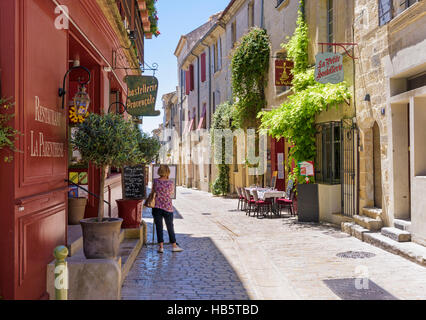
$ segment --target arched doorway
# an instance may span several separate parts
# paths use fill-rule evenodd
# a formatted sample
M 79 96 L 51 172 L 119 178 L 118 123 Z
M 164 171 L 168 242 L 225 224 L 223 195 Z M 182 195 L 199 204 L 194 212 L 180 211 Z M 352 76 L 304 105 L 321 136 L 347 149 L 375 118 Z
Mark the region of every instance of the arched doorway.
M 373 150 L 374 172 L 374 205 L 378 208 L 382 208 L 382 182 L 381 157 L 380 134 L 380 130 L 376 121 L 373 127 Z

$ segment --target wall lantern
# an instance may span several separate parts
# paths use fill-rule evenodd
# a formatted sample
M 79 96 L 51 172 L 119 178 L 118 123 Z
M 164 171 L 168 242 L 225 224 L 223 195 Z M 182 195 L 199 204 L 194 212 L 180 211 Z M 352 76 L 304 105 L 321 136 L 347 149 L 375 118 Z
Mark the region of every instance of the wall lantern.
M 73 99 L 73 107 L 72 105 L 69 112 L 70 114 L 70 118 L 71 122 L 76 123 L 83 123 L 88 114 L 91 100 L 86 90 L 86 89 L 85 85 L 80 85 L 78 92 L 76 94 Z
M 63 83 L 63 87 L 58 89 L 60 90 L 57 92 L 59 93 L 59 97 L 62 97 L 62 109 L 64 109 L 64 103 L 66 92 L 65 88 L 66 86 L 66 79 L 69 74 L 73 71 L 77 69 L 81 69 L 87 72 L 89 77 L 87 81 L 85 82 L 81 82 L 79 79 L 79 84 L 80 86 L 84 86 L 90 83 L 91 78 L 91 74 L 89 70 L 85 67 L 81 66 L 73 66 L 67 71 L 64 77 Z

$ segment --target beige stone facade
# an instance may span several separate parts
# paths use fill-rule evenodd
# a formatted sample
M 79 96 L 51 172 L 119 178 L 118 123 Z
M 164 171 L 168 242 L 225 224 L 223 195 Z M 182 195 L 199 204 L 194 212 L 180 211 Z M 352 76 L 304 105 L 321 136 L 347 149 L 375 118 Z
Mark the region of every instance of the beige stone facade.
M 412 224 L 412 240 L 426 245 L 426 221 L 424 196 L 426 189 L 425 178 L 426 160 L 424 144 L 426 133 L 424 127 L 426 100 L 424 99 L 426 91 L 424 76 L 426 69 L 426 1 L 392 1 L 391 9 L 387 15 L 381 16 L 377 1 L 355 0 L 355 39 L 358 44 L 359 59 L 356 66 L 356 82 L 357 118 L 361 133 L 360 158 L 360 207 L 369 206 L 380 206 L 383 210 L 383 218 L 385 226 L 393 226 L 395 219 L 411 220 Z

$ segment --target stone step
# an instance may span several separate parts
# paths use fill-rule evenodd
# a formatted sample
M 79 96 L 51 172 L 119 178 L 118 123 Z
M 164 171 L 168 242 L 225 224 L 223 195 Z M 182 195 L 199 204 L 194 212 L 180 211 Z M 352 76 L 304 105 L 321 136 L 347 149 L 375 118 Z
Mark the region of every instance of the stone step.
M 392 253 L 399 255 L 403 257 L 419 264 L 426 267 L 426 247 L 420 245 L 413 242 L 397 242 L 379 233 L 364 233 L 364 242 L 369 243 L 385 250 Z
M 80 225 L 68 225 L 67 228 L 67 247 L 69 251 L 69 257 L 73 256 L 83 247 L 83 243 L 82 230 Z
M 394 227 L 401 230 L 411 232 L 411 221 L 398 219 L 394 219 Z
M 386 227 L 381 229 L 381 234 L 392 239 L 393 240 L 399 242 L 410 242 L 411 240 L 411 233 L 397 228 L 390 227 Z
M 353 217 L 354 221 L 359 225 L 371 231 L 379 231 L 383 226 L 383 222 L 381 219 L 381 218 L 374 219 L 366 216 L 362 216 L 356 215 L 354 216 Z
M 361 215 L 366 216 L 373 219 L 381 218 L 382 213 L 382 209 L 378 208 L 370 207 L 366 207 L 362 209 L 362 211 Z

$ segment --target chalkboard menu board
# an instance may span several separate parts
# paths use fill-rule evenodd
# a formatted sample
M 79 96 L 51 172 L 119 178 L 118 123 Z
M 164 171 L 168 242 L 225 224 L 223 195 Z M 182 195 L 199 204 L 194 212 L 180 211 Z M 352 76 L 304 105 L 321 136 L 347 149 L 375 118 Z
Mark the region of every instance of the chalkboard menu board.
M 145 171 L 144 166 L 140 165 L 141 166 L 128 167 L 124 167 L 123 174 L 123 188 L 124 198 L 127 199 L 137 200 L 141 200 L 146 198 L 145 180 Z

